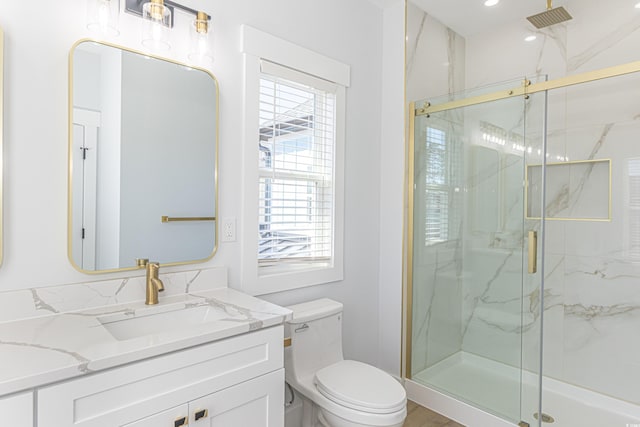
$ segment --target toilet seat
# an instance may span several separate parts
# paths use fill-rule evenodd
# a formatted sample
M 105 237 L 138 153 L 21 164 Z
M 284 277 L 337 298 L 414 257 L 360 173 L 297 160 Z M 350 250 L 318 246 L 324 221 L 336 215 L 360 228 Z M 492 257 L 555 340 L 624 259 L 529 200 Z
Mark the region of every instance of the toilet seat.
M 358 411 L 375 414 L 388 414 L 404 410 L 406 403 L 406 394 L 404 389 L 395 379 L 385 372 L 368 364 L 351 360 L 343 360 L 319 370 L 315 375 L 314 382 L 318 391 L 328 399 L 338 404 Z

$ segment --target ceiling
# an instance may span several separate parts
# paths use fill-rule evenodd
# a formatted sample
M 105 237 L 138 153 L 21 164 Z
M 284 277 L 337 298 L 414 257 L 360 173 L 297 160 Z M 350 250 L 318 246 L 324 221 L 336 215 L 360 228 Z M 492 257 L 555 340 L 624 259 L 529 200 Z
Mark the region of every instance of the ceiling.
M 546 0 L 503 0 L 495 6 L 491 7 L 484 6 L 484 0 L 408 0 L 416 5 L 462 36 L 468 36 L 486 31 L 509 22 L 520 20 L 526 23 L 526 17 L 532 15 L 546 11 Z M 381 7 L 385 7 L 397 2 L 397 0 L 368 0 Z M 556 0 L 552 3 L 554 7 L 562 6 L 567 4 L 567 0 Z

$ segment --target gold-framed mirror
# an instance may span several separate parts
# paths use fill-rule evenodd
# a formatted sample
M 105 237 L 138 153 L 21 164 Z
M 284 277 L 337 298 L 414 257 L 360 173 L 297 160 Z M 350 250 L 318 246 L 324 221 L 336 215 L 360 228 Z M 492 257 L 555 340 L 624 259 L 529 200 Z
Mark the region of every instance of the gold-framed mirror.
M 164 265 L 173 265 L 206 261 L 214 255 L 217 245 L 218 86 L 216 78 L 208 71 L 111 44 L 85 39 L 73 45 L 69 59 L 69 95 L 68 256 L 75 268 L 87 273 L 94 273 L 137 269 L 136 259 L 146 258 Z
M 4 76 L 3 72 L 4 68 L 4 33 L 2 28 L 0 26 L 0 265 L 2 264 L 4 257 L 4 252 L 3 248 L 4 244 L 3 233 L 4 235 L 3 222 L 3 204 L 4 194 L 3 190 L 4 186 L 3 181 L 3 167 L 4 159 L 3 152 L 4 154 L 3 142 L 4 128 L 3 123 L 4 111 L 3 107 L 4 103 L 3 92 L 4 80 Z

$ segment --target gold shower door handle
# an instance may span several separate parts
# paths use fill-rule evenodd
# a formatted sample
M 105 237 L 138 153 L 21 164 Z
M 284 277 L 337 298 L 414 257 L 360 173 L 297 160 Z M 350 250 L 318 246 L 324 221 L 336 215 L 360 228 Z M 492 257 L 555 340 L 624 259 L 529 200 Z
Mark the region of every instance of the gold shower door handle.
M 532 274 L 536 273 L 537 269 L 537 231 L 529 231 L 528 234 L 528 273 Z

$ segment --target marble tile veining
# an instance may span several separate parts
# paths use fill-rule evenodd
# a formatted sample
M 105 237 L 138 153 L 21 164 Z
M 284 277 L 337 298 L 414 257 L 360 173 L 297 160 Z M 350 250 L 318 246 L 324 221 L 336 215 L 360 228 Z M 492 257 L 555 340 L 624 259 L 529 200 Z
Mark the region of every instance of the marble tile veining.
M 0 292 L 0 322 L 7 321 L 13 321 L 25 318 L 45 316 L 52 314 L 145 300 L 145 277 L 143 272 L 132 272 L 132 276 L 128 278 L 77 283 L 65 285 L 4 292 Z M 180 272 L 161 272 L 160 277 L 163 281 L 165 286 L 163 297 L 219 288 L 227 286 L 227 269 L 222 267 Z
M 259 299 L 225 287 L 196 290 L 191 286 L 192 292 L 162 296 L 158 305 L 148 306 L 141 300 L 64 312 L 52 312 L 47 309 L 48 315 L 25 316 L 19 320 L 0 322 L 0 395 L 12 393 L 158 355 L 264 328 L 281 324 L 290 317 L 290 311 Z M 191 319 L 185 311 L 202 307 L 211 315 L 204 320 L 197 320 L 179 324 L 170 316 L 185 313 Z M 121 322 L 145 320 L 151 316 L 163 314 L 166 325 L 148 331 L 144 329 L 134 330 L 156 322 L 130 323 L 122 324 Z M 125 327 L 126 336 L 119 336 L 111 326 L 119 323 Z

